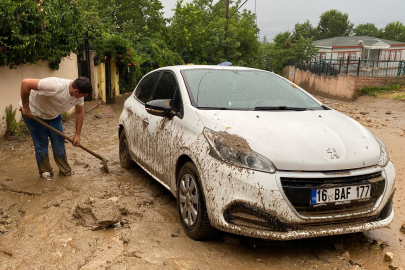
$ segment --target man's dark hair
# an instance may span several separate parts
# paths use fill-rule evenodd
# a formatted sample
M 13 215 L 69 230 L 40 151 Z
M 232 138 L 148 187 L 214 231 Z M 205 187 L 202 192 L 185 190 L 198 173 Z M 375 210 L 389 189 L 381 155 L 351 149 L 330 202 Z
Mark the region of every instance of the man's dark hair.
M 86 94 L 91 95 L 92 91 L 92 86 L 90 80 L 86 77 L 80 77 L 73 81 L 72 86 L 75 89 L 80 90 L 78 91 L 82 94 Z

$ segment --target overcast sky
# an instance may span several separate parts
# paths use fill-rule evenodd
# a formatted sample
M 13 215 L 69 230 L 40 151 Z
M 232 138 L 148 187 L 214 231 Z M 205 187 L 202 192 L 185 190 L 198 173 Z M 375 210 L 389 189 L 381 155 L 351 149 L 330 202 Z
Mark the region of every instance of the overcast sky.
M 319 16 L 324 12 L 331 9 L 336 9 L 344 13 L 348 13 L 350 21 L 357 25 L 363 23 L 374 23 L 379 28 L 383 28 L 388 22 L 399 21 L 405 24 L 405 0 L 341 0 L 337 1 L 317 0 L 249 0 L 241 9 L 248 9 L 255 13 L 255 5 L 256 3 L 257 19 L 261 37 L 265 34 L 270 41 L 274 36 L 280 32 L 288 30 L 292 30 L 297 22 L 302 23 L 308 19 L 313 26 L 317 26 L 319 21 Z M 160 0 L 164 7 L 164 16 L 168 18 L 173 16 L 174 12 L 170 10 L 175 8 L 177 0 Z M 192 0 L 183 0 L 183 3 L 190 2 Z

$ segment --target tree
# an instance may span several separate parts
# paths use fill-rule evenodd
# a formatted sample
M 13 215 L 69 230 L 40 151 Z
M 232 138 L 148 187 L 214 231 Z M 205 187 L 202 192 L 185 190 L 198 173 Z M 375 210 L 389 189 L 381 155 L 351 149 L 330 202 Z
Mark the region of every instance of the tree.
M 314 59 L 316 54 L 318 50 L 313 44 L 313 37 L 309 38 L 306 38 L 302 36 L 300 36 L 297 41 L 293 44 L 292 45 L 292 55 L 293 59 L 297 62 L 306 62 L 311 60 Z
M 258 60 L 258 53 L 260 46 L 257 36 L 257 27 L 255 23 L 255 15 L 245 10 L 234 14 L 229 20 L 229 29 L 226 33 L 225 0 L 221 0 L 215 4 L 210 0 L 194 0 L 193 2 L 184 4 L 180 1 L 177 4 L 173 18 L 171 20 L 170 33 L 170 47 L 179 54 L 186 63 L 205 64 L 217 64 L 224 61 L 230 61 L 238 65 L 255 65 Z M 231 6 L 230 11 L 230 15 L 236 10 L 241 1 L 237 1 L 235 6 Z
M 61 59 L 71 53 L 76 51 L 77 44 L 84 35 L 84 28 L 81 19 L 82 18 L 81 9 L 77 8 L 77 3 L 74 1 L 56 0 L 50 1 L 14 0 L 2 1 L 0 8 L 0 66 L 9 66 L 13 68 L 21 64 L 30 63 L 35 63 L 41 60 L 49 60 L 51 68 L 58 69 Z
M 291 40 L 291 32 L 287 31 L 286 31 L 276 35 L 273 40 L 274 40 L 274 42 L 270 52 L 270 59 L 271 57 L 270 63 L 273 68 L 275 72 L 280 73 L 284 67 L 288 65 L 289 60 L 292 58 L 292 54 L 291 47 L 292 45 Z
M 355 28 L 354 29 L 354 35 L 357 36 L 366 36 L 382 38 L 382 32 L 373 24 L 375 23 L 367 23 L 365 24 L 360 24 Z
M 310 20 L 306 20 L 305 22 L 301 24 L 299 23 L 295 24 L 294 31 L 293 29 L 292 35 L 292 39 L 293 41 L 297 41 L 300 37 L 301 36 L 304 38 L 311 38 L 316 36 L 317 34 L 317 28 L 314 28 L 310 22 L 308 21 Z
M 404 24 L 398 21 L 396 22 L 392 22 L 387 24 L 383 31 L 382 36 L 382 38 L 390 40 L 401 41 L 405 42 L 405 28 Z
M 291 59 L 297 62 L 308 61 L 312 60 L 316 56 L 317 48 L 313 44 L 313 37 L 309 38 L 304 38 L 301 34 L 294 43 L 291 32 L 287 31 L 279 34 L 275 36 L 273 45 L 270 50 L 270 63 L 276 73 L 281 73 L 283 68 L 289 64 L 289 60 Z
M 344 36 L 348 36 L 352 34 L 353 28 L 353 24 L 349 21 L 347 13 L 343 13 L 337 10 L 330 10 L 321 14 L 319 23 L 317 28 L 319 33 L 317 39 L 324 39 L 334 37 Z

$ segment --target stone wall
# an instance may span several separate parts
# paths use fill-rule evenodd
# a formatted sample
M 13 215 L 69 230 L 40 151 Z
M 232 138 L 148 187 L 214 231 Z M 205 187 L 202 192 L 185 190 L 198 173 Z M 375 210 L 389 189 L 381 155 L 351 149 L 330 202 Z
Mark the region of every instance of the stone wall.
M 338 77 L 332 77 L 323 75 L 319 76 L 309 72 L 300 70 L 289 65 L 283 72 L 283 76 L 298 85 L 309 93 L 344 101 L 353 100 L 358 96 L 358 90 L 365 86 L 385 87 L 397 83 L 405 84 L 405 77 L 360 77 L 340 74 Z

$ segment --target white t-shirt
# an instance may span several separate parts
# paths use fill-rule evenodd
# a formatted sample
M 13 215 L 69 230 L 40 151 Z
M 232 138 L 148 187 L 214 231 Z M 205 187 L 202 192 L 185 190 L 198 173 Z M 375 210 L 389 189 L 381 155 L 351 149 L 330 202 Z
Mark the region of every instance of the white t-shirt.
M 75 105 L 84 106 L 84 97 L 78 99 L 70 95 L 69 90 L 69 85 L 72 80 L 67 79 L 63 79 L 55 77 L 48 77 L 40 80 L 38 84 L 38 91 L 34 90 L 31 90 L 29 100 L 30 109 L 33 115 L 43 119 L 54 119 L 59 115 L 67 111 Z M 20 101 L 20 106 L 22 106 L 22 101 Z

